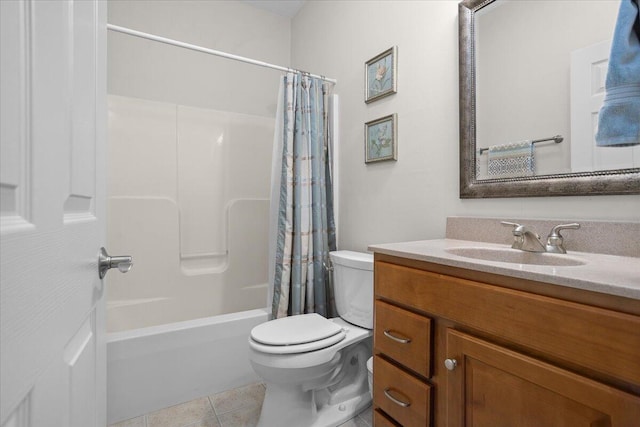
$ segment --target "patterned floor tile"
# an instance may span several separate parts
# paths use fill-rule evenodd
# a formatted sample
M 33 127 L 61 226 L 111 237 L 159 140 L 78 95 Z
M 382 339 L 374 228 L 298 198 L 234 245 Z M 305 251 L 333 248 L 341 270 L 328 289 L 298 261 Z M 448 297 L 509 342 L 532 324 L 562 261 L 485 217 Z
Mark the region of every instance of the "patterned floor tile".
M 367 426 L 372 427 L 373 425 L 373 407 L 371 404 L 370 406 L 358 415 L 367 425 Z
M 249 407 L 253 408 L 261 406 L 264 399 L 265 391 L 265 386 L 261 383 L 257 383 L 230 390 L 209 396 L 215 412 L 219 415 L 224 413 L 242 408 Z
M 208 398 L 204 397 L 198 399 L 147 414 L 147 427 L 183 427 L 198 422 L 203 422 L 210 419 L 215 419 L 215 415 Z
M 110 425 L 109 427 L 146 427 L 144 416 L 140 416 L 140 417 L 133 418 L 128 420 L 122 421 L 118 423 Z
M 187 425 L 183 427 L 221 427 L 217 417 L 211 417 L 213 418 L 208 418 L 204 420 L 198 421 L 194 423 Z
M 255 407 L 253 408 L 247 407 L 217 415 L 220 421 L 221 427 L 254 427 L 257 425 L 260 415 L 261 407 Z

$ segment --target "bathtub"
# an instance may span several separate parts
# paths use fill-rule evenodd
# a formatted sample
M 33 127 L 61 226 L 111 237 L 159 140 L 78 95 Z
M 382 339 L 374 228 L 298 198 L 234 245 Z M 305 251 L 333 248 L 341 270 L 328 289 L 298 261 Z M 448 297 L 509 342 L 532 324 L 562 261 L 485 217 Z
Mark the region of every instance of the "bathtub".
M 107 341 L 107 412 L 108 424 L 114 423 L 197 398 L 261 380 L 251 368 L 248 358 L 248 338 L 251 328 L 268 320 L 268 314 L 265 308 L 246 311 L 108 334 Z

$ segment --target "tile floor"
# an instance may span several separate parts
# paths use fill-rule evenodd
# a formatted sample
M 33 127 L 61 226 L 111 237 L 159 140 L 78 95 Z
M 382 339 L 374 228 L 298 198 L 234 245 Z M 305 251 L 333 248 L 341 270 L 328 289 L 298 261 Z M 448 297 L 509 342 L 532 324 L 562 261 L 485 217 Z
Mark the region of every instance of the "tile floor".
M 265 390 L 263 383 L 254 383 L 246 386 L 212 395 L 203 397 L 181 404 L 146 414 L 142 416 L 114 424 L 108 427 L 255 427 L 259 417 Z M 341 425 L 340 427 L 373 427 L 372 410 L 370 406 L 361 414 Z M 296 426 L 279 426 L 283 427 L 298 427 Z

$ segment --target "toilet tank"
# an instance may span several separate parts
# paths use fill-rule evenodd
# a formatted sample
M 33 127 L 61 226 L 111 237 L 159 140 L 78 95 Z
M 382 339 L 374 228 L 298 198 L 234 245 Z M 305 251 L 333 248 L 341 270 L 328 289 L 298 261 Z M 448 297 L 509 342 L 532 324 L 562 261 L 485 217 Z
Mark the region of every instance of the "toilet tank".
M 373 328 L 373 254 L 348 251 L 329 252 L 333 269 L 333 286 L 337 311 L 339 316 L 350 323 L 369 329 Z

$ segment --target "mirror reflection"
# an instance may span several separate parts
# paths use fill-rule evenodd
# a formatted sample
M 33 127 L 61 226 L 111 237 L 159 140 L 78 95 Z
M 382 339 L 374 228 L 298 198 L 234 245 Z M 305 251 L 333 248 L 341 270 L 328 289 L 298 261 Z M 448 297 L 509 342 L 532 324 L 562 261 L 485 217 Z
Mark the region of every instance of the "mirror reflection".
M 542 1 L 519 1 L 497 0 L 475 13 L 476 117 L 476 176 L 478 180 L 511 177 L 549 175 L 640 167 L 640 146 L 617 148 L 596 147 L 594 135 L 597 128 L 597 115 L 603 100 L 608 57 L 620 1 L 610 0 L 580 2 L 578 8 L 572 0 Z M 489 156 L 495 159 L 505 147 L 509 150 L 529 150 L 531 162 L 520 166 L 515 175 L 496 174 L 495 163 L 489 168 Z

